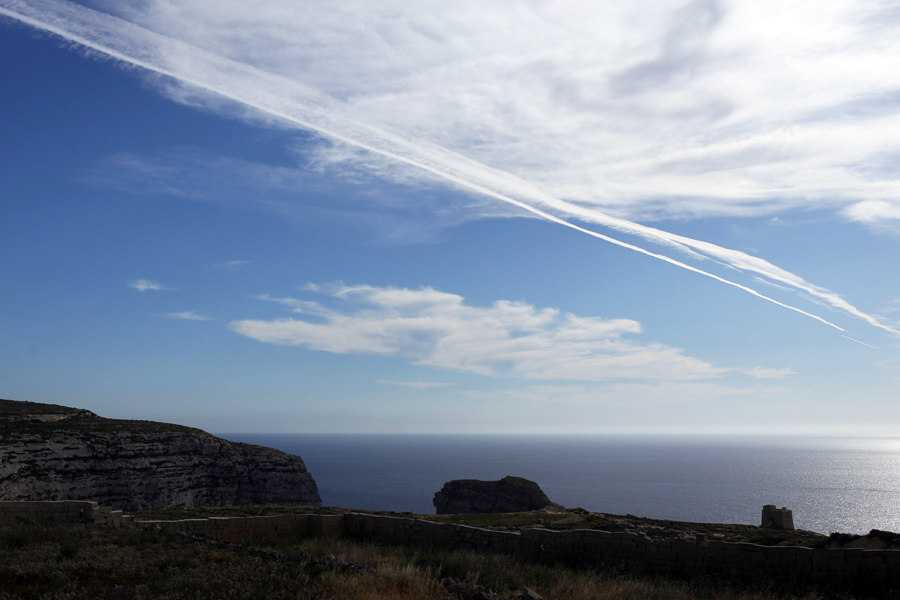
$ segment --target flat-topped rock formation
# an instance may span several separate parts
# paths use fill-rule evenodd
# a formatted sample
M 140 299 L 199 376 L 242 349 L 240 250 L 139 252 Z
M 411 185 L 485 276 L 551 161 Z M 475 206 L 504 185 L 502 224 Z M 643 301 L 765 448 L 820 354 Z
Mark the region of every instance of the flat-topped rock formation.
M 300 457 L 269 448 L 224 440 L 198 429 L 158 422 L 106 419 L 86 410 L 47 404 L 0 400 L 0 500 L 61 500 L 90 499 L 118 509 L 135 511 L 176 506 L 216 506 L 265 503 L 283 503 L 319 506 L 321 501 L 316 484 Z
M 455 480 L 445 483 L 442 489 L 434 495 L 433 502 L 437 514 L 462 514 L 523 512 L 548 508 L 564 508 L 552 502 L 535 482 L 519 477 L 508 476 L 498 481 L 466 480 Z

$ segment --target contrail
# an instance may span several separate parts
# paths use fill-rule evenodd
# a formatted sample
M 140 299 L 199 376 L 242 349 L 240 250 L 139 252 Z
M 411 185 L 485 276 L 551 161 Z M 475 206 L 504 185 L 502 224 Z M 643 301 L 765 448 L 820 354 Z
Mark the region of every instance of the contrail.
M 122 19 L 68 2 L 53 0 L 0 0 L 0 14 L 56 35 L 131 66 L 135 66 L 225 98 L 300 127 L 420 169 L 459 186 L 516 206 L 542 218 L 597 238 L 714 279 L 843 331 L 840 327 L 820 317 L 762 294 L 753 289 L 671 258 L 576 225 L 562 217 L 576 218 L 672 248 L 696 259 L 711 258 L 741 270 L 750 271 L 808 294 L 818 301 L 864 320 L 874 326 L 898 335 L 899 331 L 884 325 L 844 300 L 840 295 L 815 285 L 762 259 L 740 252 L 613 217 L 557 198 L 507 172 L 492 168 L 429 142 L 409 140 L 357 118 L 340 102 L 296 81 L 219 56 L 143 28 Z
M 878 350 L 878 348 L 874 346 L 861 341 L 854 338 L 852 338 L 846 335 L 841 336 L 849 340 L 868 347 L 873 349 Z

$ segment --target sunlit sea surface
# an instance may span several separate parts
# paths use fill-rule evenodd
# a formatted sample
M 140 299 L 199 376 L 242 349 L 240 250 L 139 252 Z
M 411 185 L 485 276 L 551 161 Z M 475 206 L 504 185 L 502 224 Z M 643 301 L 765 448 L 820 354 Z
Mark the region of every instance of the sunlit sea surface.
M 498 479 L 512 474 L 536 481 L 552 500 L 568 507 L 581 507 L 591 511 L 684 521 L 759 524 L 761 509 L 766 503 L 791 508 L 797 528 L 821 532 L 865 533 L 872 529 L 900 531 L 900 439 L 852 438 L 575 436 L 224 434 L 227 439 L 272 447 L 302 456 L 319 487 L 325 506 L 433 514 L 432 496 L 447 481 L 454 479 Z

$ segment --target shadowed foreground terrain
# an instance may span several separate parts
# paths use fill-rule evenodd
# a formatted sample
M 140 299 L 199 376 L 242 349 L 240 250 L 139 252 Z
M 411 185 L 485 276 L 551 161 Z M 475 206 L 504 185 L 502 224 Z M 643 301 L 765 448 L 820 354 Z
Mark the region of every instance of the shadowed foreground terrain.
M 0 527 L 0 598 L 53 599 L 230 598 L 402 600 L 492 600 L 522 597 L 523 586 L 549 600 L 604 600 L 647 599 L 697 600 L 710 598 L 744 600 L 852 598 L 818 592 L 781 592 L 768 589 L 764 582 L 751 588 L 710 580 L 670 579 L 645 575 L 620 567 L 572 569 L 562 565 L 523 562 L 503 556 L 470 552 L 386 546 L 348 540 L 307 539 L 283 540 L 271 544 L 235 545 L 162 532 L 150 533 L 129 529 L 103 529 L 68 526 L 17 525 Z
M 764 580 L 746 582 L 691 571 L 654 575 L 624 561 L 600 566 L 582 554 L 569 554 L 568 562 L 551 553 L 530 559 L 443 545 L 413 546 L 408 536 L 378 543 L 348 536 L 311 538 L 290 532 L 282 537 L 239 544 L 193 537 L 153 523 L 128 527 L 88 525 L 83 519 L 58 525 L 27 518 L 0 524 L 0 599 L 48 599 L 229 598 L 502 600 L 516 598 L 574 600 L 674 599 L 801 600 L 899 597 L 893 590 L 869 590 L 854 596 L 822 589 L 801 589 Z M 315 484 L 300 458 L 257 446 L 226 442 L 199 430 L 155 422 L 109 420 L 80 409 L 0 400 L 0 499 L 58 499 L 96 496 L 116 508 L 137 509 L 178 505 L 134 514 L 138 521 L 279 515 L 306 513 L 348 515 L 336 521 L 360 520 L 359 511 L 322 507 Z M 412 518 L 453 525 L 436 529 L 484 529 L 491 538 L 538 539 L 580 536 L 579 530 L 610 532 L 665 545 L 743 542 L 757 545 L 870 549 L 900 548 L 900 535 L 874 531 L 868 536 L 821 535 L 812 532 L 763 529 L 749 525 L 689 523 L 596 513 L 551 504 L 540 510 L 518 513 L 417 515 L 376 512 L 370 514 L 403 518 L 378 521 L 409 522 Z M 808 552 L 802 548 L 770 548 L 766 552 Z M 260 495 L 280 504 L 254 504 Z M 211 509 L 199 504 L 245 504 Z
M 109 528 L 70 524 L 52 526 L 26 522 L 0 526 L 0 600 L 10 599 L 267 598 L 386 600 L 390 599 L 493 600 L 542 597 L 548 600 L 635 599 L 811 600 L 897 597 L 890 590 L 853 595 L 825 590 L 778 587 L 767 581 L 738 582 L 707 575 L 678 574 L 667 577 L 650 574 L 624 564 L 574 567 L 560 562 L 524 560 L 486 552 L 389 545 L 345 538 L 286 537 L 240 544 L 198 538 L 167 531 L 142 531 L 136 528 Z M 590 527 L 644 531 L 658 539 L 696 536 L 700 532 L 708 536 L 776 545 L 832 545 L 849 541 L 802 531 L 769 531 L 750 526 L 671 522 L 574 510 L 552 513 L 537 511 L 516 514 L 416 516 L 439 522 L 463 523 L 508 531 L 535 527 L 561 530 Z M 140 520 L 281 514 L 299 507 L 287 505 L 260 505 L 239 507 L 166 509 L 134 515 Z M 334 508 L 301 507 L 304 513 L 339 514 L 350 512 Z

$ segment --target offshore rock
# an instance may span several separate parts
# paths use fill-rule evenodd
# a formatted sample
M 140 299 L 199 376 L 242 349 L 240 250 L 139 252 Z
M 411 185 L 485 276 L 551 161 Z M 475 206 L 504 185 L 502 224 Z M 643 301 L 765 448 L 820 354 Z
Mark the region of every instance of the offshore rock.
M 523 512 L 551 508 L 563 509 L 563 507 L 550 501 L 546 495 L 535 482 L 519 477 L 508 476 L 498 481 L 466 480 L 455 480 L 445 483 L 442 489 L 434 495 L 433 502 L 437 514 L 462 514 Z
M 316 484 L 300 457 L 269 448 L 224 440 L 198 429 L 158 422 L 106 419 L 86 410 L 47 404 L 0 400 L 0 501 L 83 499 L 124 510 L 135 511 L 177 506 L 215 506 L 260 503 L 285 503 L 319 506 L 321 501 Z

